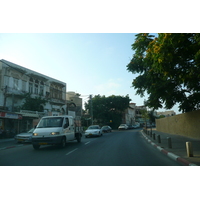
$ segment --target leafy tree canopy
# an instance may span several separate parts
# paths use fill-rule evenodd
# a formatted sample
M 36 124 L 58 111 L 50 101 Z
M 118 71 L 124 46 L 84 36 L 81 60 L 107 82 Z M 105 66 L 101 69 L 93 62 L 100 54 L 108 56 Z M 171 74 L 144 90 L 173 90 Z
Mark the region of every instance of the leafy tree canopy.
M 47 101 L 46 100 L 41 98 L 42 97 L 38 97 L 32 98 L 30 93 L 27 93 L 23 95 L 23 97 L 25 100 L 25 101 L 22 106 L 21 109 L 26 110 L 34 111 L 43 112 L 43 104 L 44 106 Z
M 158 37 L 145 33 L 136 34 L 136 39 L 131 49 L 134 50 L 134 55 L 127 67 L 127 71 L 140 74 L 132 81 L 132 86 L 136 89 L 136 93 L 143 97 L 146 91 L 148 95 L 147 106 L 154 109 L 165 107 L 165 109 L 171 109 L 177 102 L 179 105 L 179 111 L 186 112 L 192 111 L 200 108 L 200 34 L 184 33 L 176 33 L 172 34 L 168 33 L 164 33 L 158 34 Z
M 101 96 L 102 95 L 97 95 L 92 98 L 93 119 L 94 118 L 99 124 L 103 125 L 107 125 L 106 124 L 113 126 L 111 127 L 114 128 L 118 127 L 121 122 L 122 118 L 122 112 L 129 107 L 129 103 L 131 100 L 128 95 L 124 97 L 122 96 L 117 96 L 113 95 L 108 97 L 105 97 L 105 95 Z M 85 104 L 85 109 L 90 111 L 90 100 L 86 103 Z

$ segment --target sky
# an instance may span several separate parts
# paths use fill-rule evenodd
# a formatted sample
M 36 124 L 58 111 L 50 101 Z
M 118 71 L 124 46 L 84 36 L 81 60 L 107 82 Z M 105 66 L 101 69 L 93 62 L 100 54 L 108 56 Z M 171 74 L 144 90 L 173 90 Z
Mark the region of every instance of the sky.
M 94 96 L 99 94 L 107 96 L 114 95 L 126 96 L 128 94 L 132 102 L 139 106 L 143 105 L 144 101 L 147 97 L 142 98 L 138 95 L 135 95 L 135 91 L 132 85 L 132 80 L 138 75 L 127 71 L 126 67 L 135 52 L 130 48 L 135 39 L 135 33 L 0 33 L 0 59 L 4 59 L 19 65 L 64 82 L 67 84 L 67 91 L 73 91 L 80 94 L 84 102 L 87 101 L 90 95 Z M 174 107 L 175 112 L 179 111 Z M 162 109 L 158 111 L 165 111 Z
M 28 1 L 22 0 L 17 1 L 13 0 L 8 0 L 0 3 L 2 8 L 0 14 L 1 21 L 0 32 L 0 59 L 4 59 L 19 65 L 64 82 L 67 84 L 67 91 L 74 91 L 82 95 L 83 100 L 87 101 L 89 95 L 118 95 L 125 96 L 128 94 L 132 101 L 138 106 L 142 105 L 147 96 L 143 98 L 135 95 L 135 91 L 132 87 L 132 81 L 138 75 L 130 73 L 126 70 L 126 66 L 130 61 L 134 53 L 131 47 L 135 39 L 135 33 L 184 32 L 197 32 L 196 27 L 198 16 L 198 7 L 194 7 L 189 15 L 185 15 L 188 11 L 188 3 L 183 1 L 180 8 L 179 2 L 175 2 L 170 0 L 164 6 L 156 0 L 148 1 L 147 0 L 134 2 L 130 0 L 119 1 L 105 0 L 98 1 L 87 0 L 83 1 L 79 0 L 72 1 L 56 0 L 32 0 Z M 177 106 L 170 109 L 179 114 Z M 166 109 L 161 109 L 157 111 L 163 111 Z

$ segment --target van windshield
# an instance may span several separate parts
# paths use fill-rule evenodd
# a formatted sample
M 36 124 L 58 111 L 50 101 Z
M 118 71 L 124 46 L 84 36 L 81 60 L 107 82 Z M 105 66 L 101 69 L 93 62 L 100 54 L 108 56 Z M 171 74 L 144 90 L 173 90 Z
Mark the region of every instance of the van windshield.
M 41 119 L 38 125 L 37 124 L 37 128 L 42 128 L 57 127 L 62 127 L 63 121 L 63 117 L 58 117 L 52 118 L 52 117 L 50 118 L 45 118 Z

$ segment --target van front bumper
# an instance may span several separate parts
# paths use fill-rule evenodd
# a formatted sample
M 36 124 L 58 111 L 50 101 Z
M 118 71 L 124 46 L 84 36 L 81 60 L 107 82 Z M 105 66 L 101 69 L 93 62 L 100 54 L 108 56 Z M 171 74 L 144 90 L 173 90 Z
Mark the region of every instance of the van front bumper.
M 47 145 L 60 144 L 61 142 L 61 140 L 62 136 L 55 136 L 53 137 L 32 137 L 32 144 L 35 145 Z

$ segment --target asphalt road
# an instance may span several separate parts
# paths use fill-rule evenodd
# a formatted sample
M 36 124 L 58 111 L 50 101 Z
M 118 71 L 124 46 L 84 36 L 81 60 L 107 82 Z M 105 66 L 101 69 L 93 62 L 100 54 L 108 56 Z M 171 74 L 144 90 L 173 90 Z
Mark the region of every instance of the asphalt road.
M 0 150 L 0 165 L 3 166 L 180 166 L 180 164 L 172 160 L 166 156 L 162 154 L 146 141 L 140 133 L 139 130 L 129 130 L 125 131 L 114 131 L 110 133 L 106 133 L 101 137 L 87 138 L 83 137 L 81 143 L 77 143 L 76 141 L 70 142 L 67 143 L 66 147 L 62 149 L 55 146 L 41 146 L 39 150 L 34 150 L 31 144 L 18 145 L 14 147 Z

